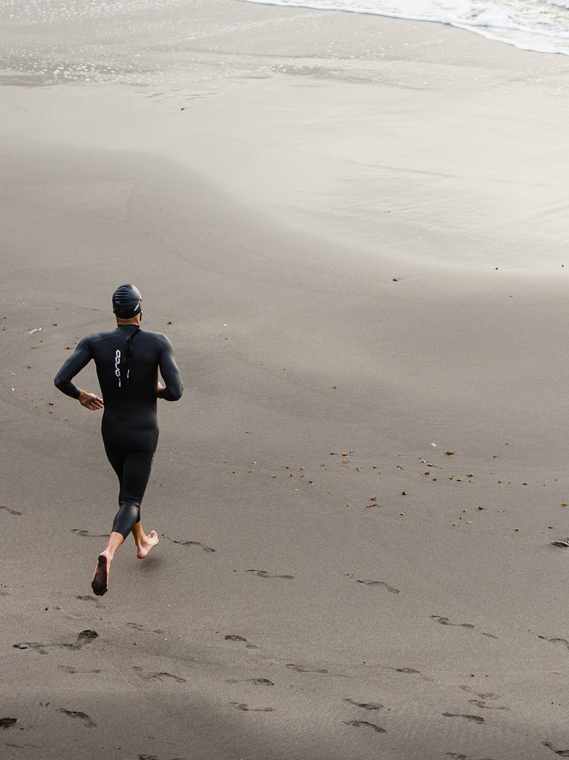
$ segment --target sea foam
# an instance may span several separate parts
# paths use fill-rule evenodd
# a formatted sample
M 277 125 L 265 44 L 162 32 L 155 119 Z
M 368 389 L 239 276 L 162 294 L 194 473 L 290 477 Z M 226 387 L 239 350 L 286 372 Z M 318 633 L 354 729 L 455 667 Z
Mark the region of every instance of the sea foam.
M 420 21 L 437 22 L 476 32 L 490 39 L 510 44 L 518 48 L 539 52 L 569 54 L 569 3 L 565 0 L 502 0 L 498 2 L 478 2 L 470 0 L 240 0 L 262 4 L 311 8 L 319 10 L 340 11 Z

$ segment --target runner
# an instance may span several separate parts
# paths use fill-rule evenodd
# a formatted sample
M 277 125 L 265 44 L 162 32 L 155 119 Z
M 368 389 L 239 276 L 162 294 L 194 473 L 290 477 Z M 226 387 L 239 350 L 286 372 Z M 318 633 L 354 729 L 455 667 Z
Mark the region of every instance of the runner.
M 173 401 L 180 399 L 183 387 L 169 340 L 165 335 L 139 329 L 142 316 L 140 291 L 132 285 L 126 283 L 116 290 L 112 298 L 113 309 L 117 322 L 116 330 L 91 334 L 80 341 L 73 355 L 66 360 L 55 379 L 55 386 L 67 395 L 79 401 L 82 406 L 93 411 L 104 408 L 101 428 L 106 454 L 119 479 L 119 509 L 115 517 L 107 548 L 99 555 L 91 586 L 95 594 L 101 596 L 108 590 L 109 568 L 116 550 L 131 531 L 135 540 L 138 558 L 144 558 L 159 540 L 155 530 L 146 535 L 142 529 L 140 519 L 140 506 L 149 478 L 159 433 L 157 425 L 157 398 Z M 71 380 L 89 363 L 90 359 L 94 359 L 103 398 L 78 388 Z M 165 383 L 165 387 L 158 380 L 158 369 Z

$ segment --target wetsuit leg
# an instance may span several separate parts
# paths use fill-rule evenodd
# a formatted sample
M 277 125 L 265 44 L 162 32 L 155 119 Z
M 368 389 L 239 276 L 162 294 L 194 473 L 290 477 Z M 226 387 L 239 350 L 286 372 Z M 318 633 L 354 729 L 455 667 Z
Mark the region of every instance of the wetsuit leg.
M 134 526 L 140 519 L 140 506 L 149 479 L 154 453 L 158 440 L 158 430 L 154 429 L 146 434 L 124 435 L 124 431 L 116 430 L 111 434 L 107 431 L 103 431 L 103 435 L 106 453 L 109 460 L 118 477 L 120 486 L 119 497 L 119 508 L 114 521 L 112 531 L 117 532 L 126 538 Z
M 123 451 L 112 447 L 105 442 L 105 450 L 108 460 L 115 471 L 119 480 L 119 505 L 121 504 L 123 483 L 123 471 L 125 455 Z
M 120 533 L 126 538 L 134 526 L 140 519 L 140 505 L 146 489 L 151 470 L 154 452 L 138 452 L 124 454 L 122 479 L 121 486 L 120 506 L 114 521 L 112 531 Z
M 112 532 L 120 533 L 125 539 L 132 530 L 135 524 L 140 521 L 140 504 L 129 502 L 121 502 L 119 509 L 115 516 L 112 528 Z

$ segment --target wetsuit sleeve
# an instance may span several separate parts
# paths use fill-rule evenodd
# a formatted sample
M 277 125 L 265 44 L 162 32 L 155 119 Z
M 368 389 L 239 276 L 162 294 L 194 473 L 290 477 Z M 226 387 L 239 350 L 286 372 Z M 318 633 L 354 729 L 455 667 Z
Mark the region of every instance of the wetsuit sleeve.
M 76 375 L 88 364 L 92 357 L 88 340 L 84 339 L 78 344 L 74 353 L 65 362 L 57 374 L 54 381 L 56 387 L 65 394 L 75 399 L 79 397 L 80 393 L 80 389 L 72 382 L 72 378 Z
M 165 383 L 165 388 L 157 392 L 157 397 L 169 401 L 176 401 L 181 398 L 183 390 L 183 386 L 178 368 L 174 359 L 172 346 L 169 341 L 165 338 L 165 344 L 159 356 L 159 366 L 161 375 Z

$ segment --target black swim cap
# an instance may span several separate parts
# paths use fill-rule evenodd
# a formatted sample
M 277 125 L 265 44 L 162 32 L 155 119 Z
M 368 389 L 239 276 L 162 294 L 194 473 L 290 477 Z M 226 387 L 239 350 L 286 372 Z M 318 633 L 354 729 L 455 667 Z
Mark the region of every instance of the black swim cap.
M 113 311 L 117 317 L 124 319 L 129 319 L 135 316 L 139 313 L 141 308 L 140 303 L 142 299 L 140 292 L 136 287 L 130 284 L 126 284 L 119 287 L 113 294 L 112 299 Z

